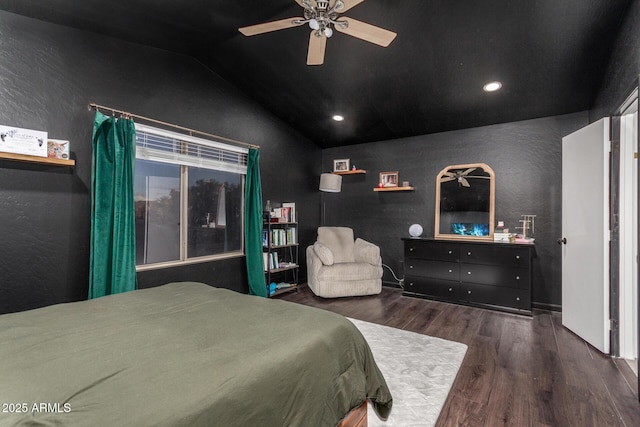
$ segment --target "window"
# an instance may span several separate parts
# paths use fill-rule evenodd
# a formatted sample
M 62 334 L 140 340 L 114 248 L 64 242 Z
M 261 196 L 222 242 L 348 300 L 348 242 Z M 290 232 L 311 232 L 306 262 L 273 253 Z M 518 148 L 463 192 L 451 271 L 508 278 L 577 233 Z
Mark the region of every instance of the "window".
M 158 267 L 213 259 L 243 254 L 243 213 L 247 150 L 230 145 L 136 124 L 136 164 L 134 190 L 136 225 L 136 263 L 139 269 L 147 267 Z

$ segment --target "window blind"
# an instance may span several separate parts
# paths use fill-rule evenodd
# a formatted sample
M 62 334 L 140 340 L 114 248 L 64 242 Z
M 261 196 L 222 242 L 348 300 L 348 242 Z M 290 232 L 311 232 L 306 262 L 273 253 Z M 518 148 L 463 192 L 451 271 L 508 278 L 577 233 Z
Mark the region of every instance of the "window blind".
M 248 148 L 234 146 L 230 144 L 209 140 L 136 123 L 136 157 L 142 159 L 165 163 L 178 164 L 196 167 L 237 173 L 246 175 L 247 156 Z

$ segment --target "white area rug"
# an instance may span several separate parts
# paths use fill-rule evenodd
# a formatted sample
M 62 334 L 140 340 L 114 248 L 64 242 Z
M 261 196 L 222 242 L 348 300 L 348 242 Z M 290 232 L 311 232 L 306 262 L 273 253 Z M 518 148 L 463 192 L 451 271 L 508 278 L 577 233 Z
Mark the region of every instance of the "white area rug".
M 386 380 L 394 399 L 391 415 L 386 422 L 380 421 L 370 405 L 368 415 L 369 426 L 404 427 L 431 426 L 435 425 L 468 347 L 464 344 L 349 318 L 361 332 L 369 344 L 375 359 Z

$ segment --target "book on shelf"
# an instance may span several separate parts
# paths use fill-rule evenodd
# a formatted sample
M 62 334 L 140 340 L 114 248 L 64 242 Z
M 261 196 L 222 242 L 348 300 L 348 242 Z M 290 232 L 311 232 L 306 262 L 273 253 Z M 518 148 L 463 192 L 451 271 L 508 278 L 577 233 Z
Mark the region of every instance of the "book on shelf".
M 271 270 L 273 270 L 279 268 L 279 261 L 277 252 L 264 252 L 263 255 L 263 264 L 264 270 L 265 272 Z
M 290 245 L 297 244 L 297 231 L 296 227 L 291 227 L 286 230 L 286 243 Z
M 281 234 L 282 230 L 280 229 L 272 229 L 271 232 L 271 245 L 274 246 L 280 246 L 281 244 Z
M 295 222 L 297 221 L 296 210 L 296 206 L 295 202 L 283 202 L 282 205 L 283 208 L 288 208 L 289 210 L 289 221 L 286 222 Z
M 297 244 L 297 231 L 295 227 L 285 229 L 272 229 L 270 235 L 266 229 L 263 232 L 263 247 L 276 246 L 280 246 Z M 265 231 L 268 233 L 265 237 Z
M 291 222 L 291 209 L 288 207 L 282 207 L 281 210 L 280 222 L 287 223 Z

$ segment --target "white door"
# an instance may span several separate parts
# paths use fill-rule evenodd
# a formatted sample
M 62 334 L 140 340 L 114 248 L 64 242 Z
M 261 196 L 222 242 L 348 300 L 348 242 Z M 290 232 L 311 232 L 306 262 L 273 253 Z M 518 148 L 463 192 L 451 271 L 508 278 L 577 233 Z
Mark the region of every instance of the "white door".
M 562 257 L 562 324 L 605 354 L 609 352 L 609 181 L 610 123 L 609 118 L 604 118 L 563 138 L 562 183 L 562 228 L 563 232 Z

